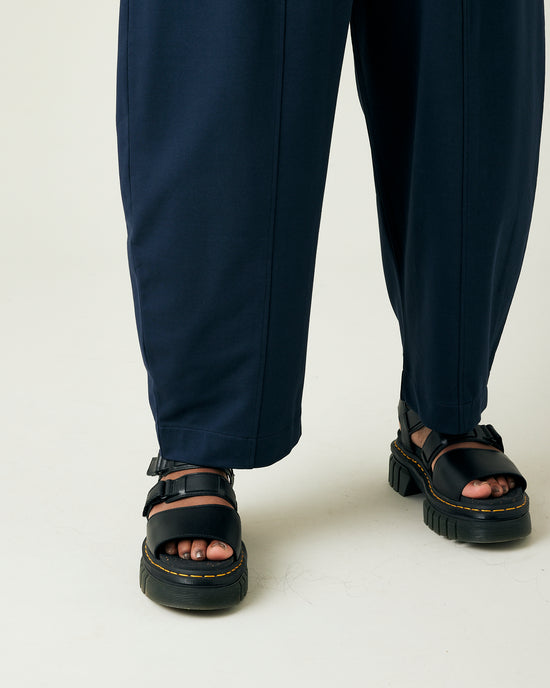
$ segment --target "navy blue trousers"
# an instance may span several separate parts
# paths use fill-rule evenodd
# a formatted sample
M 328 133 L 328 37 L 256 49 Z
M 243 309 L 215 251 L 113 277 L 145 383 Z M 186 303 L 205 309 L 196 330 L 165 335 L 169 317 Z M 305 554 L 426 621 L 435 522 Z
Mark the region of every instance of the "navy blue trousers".
M 351 29 L 356 81 L 371 146 L 384 270 L 389 296 L 400 326 L 403 354 L 401 395 L 429 427 L 448 433 L 465 432 L 477 423 L 486 404 L 489 373 L 521 269 L 532 214 L 538 166 L 544 83 L 544 0 L 121 0 L 120 10 L 116 116 L 122 197 L 127 227 L 129 264 L 139 341 L 148 377 L 149 398 L 163 457 L 202 465 L 247 468 L 270 465 L 289 453 L 301 435 L 301 404 L 316 249 L 336 100 L 347 33 Z

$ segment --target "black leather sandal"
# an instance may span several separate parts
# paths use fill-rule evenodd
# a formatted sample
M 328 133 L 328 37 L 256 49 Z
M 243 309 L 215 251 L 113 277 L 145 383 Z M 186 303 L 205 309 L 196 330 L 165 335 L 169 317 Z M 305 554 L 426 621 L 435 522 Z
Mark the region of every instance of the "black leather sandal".
M 208 610 L 228 608 L 240 602 L 246 596 L 248 579 L 246 548 L 241 539 L 241 525 L 233 486 L 234 476 L 232 469 L 223 469 L 227 476 L 227 480 L 218 474 L 210 473 L 190 473 L 173 480 L 161 480 L 166 476 L 176 471 L 199 468 L 195 465 L 167 460 L 160 456 L 152 458 L 147 474 L 160 476 L 157 484 L 149 491 L 143 512 L 147 518 L 153 506 L 162 502 L 171 502 L 185 498 L 209 495 L 220 497 L 228 501 L 234 508 L 223 505 L 206 505 L 182 507 L 159 512 L 147 519 L 147 535 L 143 543 L 140 570 L 140 586 L 145 595 L 155 602 L 166 606 L 189 610 Z M 221 561 L 199 561 L 182 559 L 177 555 L 169 555 L 164 552 L 164 546 L 168 541 L 195 538 L 221 541 L 230 545 L 234 552 L 232 558 Z
M 491 543 L 508 541 L 523 538 L 531 532 L 528 497 L 525 491 L 526 481 L 517 468 L 504 453 L 502 439 L 492 425 L 477 425 L 471 432 L 459 435 L 442 434 L 432 430 L 421 449 L 412 442 L 410 435 L 424 426 L 418 415 L 401 400 L 398 407 L 399 420 L 401 427 L 396 440 L 392 443 L 389 468 L 389 483 L 402 497 L 424 492 L 424 521 L 433 531 L 450 539 L 473 543 Z M 505 496 L 477 500 L 462 496 L 462 489 L 471 481 L 497 475 L 512 476 L 516 485 Z M 482 443 L 498 449 L 464 448 L 451 449 L 439 458 L 432 473 L 431 465 L 436 455 L 448 445 L 465 441 L 473 441 Z

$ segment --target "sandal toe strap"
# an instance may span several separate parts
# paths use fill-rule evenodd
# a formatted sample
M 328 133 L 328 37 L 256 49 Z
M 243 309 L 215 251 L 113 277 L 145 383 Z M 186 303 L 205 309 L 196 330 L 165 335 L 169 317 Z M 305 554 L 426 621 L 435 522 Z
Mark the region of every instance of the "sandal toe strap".
M 437 459 L 433 472 L 433 486 L 439 492 L 454 500 L 459 501 L 464 488 L 470 481 L 483 479 L 491 476 L 504 475 L 510 475 L 515 479 L 516 485 L 525 489 L 527 484 L 525 479 L 511 460 L 502 452 L 489 449 L 473 448 L 456 448 L 448 451 Z
M 156 558 L 162 545 L 172 540 L 191 539 L 219 540 L 228 544 L 232 547 L 237 558 L 240 554 L 241 544 L 241 524 L 239 515 L 235 510 L 223 505 L 200 505 L 162 511 L 152 516 L 147 523 L 147 546 Z

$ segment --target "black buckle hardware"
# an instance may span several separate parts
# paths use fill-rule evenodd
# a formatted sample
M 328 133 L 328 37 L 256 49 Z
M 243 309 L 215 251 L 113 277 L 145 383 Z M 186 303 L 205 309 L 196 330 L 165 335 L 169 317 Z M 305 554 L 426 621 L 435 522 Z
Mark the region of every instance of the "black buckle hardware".
M 176 480 L 162 481 L 165 486 L 163 493 L 163 501 L 169 503 L 183 498 L 188 495 L 187 484 L 188 475 L 184 475 Z
M 488 425 L 483 426 L 486 430 L 490 436 L 492 440 L 492 442 L 500 451 L 504 451 L 502 438 L 500 435 L 491 424 L 486 424 Z
M 172 472 L 179 470 L 198 468 L 200 467 L 196 465 L 167 459 L 163 458 L 159 450 L 158 456 L 152 458 L 149 467 L 147 471 L 147 475 L 152 476 L 158 475 L 162 477 Z
M 158 456 L 152 458 L 151 462 L 147 471 L 147 475 L 153 476 L 158 475 L 162 477 L 167 473 L 180 469 L 192 467 L 192 465 L 180 462 L 169 460 L 162 457 L 159 450 Z
M 147 476 L 153 476 L 158 475 L 159 471 L 159 465 L 160 461 L 163 461 L 159 451 L 158 455 L 152 458 L 149 466 L 147 470 Z

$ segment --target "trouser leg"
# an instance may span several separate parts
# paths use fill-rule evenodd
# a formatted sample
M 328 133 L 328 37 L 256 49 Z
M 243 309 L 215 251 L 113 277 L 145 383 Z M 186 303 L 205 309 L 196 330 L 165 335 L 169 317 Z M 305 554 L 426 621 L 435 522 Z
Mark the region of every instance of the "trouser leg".
M 399 321 L 403 347 L 402 396 L 428 426 L 447 433 L 466 432 L 478 422 L 487 401 L 487 380 L 518 278 L 527 241 L 536 184 L 544 87 L 544 13 L 542 0 L 354 0 L 351 26 L 358 91 L 367 121 L 371 143 L 385 275 L 391 302 Z
M 339 78 L 351 10 L 351 0 L 161 0 L 121 0 L 117 98 L 117 123 L 121 186 L 128 233 L 128 254 L 140 347 L 148 375 L 149 398 L 163 457 L 204 465 L 246 468 L 271 464 L 288 453 L 301 435 L 300 413 L 316 245 Z

